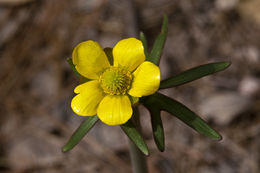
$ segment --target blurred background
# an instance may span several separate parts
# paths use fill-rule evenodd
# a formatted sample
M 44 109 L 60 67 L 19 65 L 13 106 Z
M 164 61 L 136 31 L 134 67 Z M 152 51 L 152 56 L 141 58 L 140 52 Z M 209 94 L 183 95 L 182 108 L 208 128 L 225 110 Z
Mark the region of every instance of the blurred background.
M 80 42 L 91 39 L 97 41 L 104 47 L 113 47 L 120 39 L 135 36 L 141 31 L 145 32 L 150 48 L 160 30 L 163 13 L 167 14 L 169 19 L 169 27 L 168 36 L 160 66 L 163 79 L 195 66 L 202 64 L 219 61 L 232 61 L 232 65 L 227 70 L 175 88 L 161 91 L 183 103 L 200 115 L 224 136 L 222 141 L 213 141 L 197 133 L 170 114 L 162 113 L 166 138 L 166 150 L 162 153 L 158 151 L 153 141 L 148 111 L 141 107 L 143 130 L 144 136 L 150 149 L 150 155 L 147 159 L 150 173 L 260 173 L 260 167 L 260 0 L 118 0 L 0 0 L 0 125 L 0 172 L 7 173 L 81 173 L 85 172 L 98 173 L 131 173 L 131 168 L 126 137 L 118 126 L 110 127 L 99 122 L 88 134 L 80 144 L 71 151 L 65 154 L 60 151 L 62 147 L 83 119 L 73 113 L 70 107 L 74 87 L 78 85 L 78 81 L 66 61 L 71 55 L 74 47 Z

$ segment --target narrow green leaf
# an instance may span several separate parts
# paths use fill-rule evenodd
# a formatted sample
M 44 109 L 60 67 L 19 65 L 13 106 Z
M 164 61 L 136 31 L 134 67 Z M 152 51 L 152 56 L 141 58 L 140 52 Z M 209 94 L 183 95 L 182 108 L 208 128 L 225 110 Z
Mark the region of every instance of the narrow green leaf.
M 168 19 L 166 15 L 164 15 L 163 22 L 160 34 L 157 37 L 154 43 L 153 47 L 151 51 L 151 53 L 147 58 L 147 60 L 152 62 L 157 65 L 159 64 L 160 60 L 160 59 L 164 45 L 166 40 L 168 29 Z
M 109 61 L 110 65 L 113 65 L 113 56 L 112 51 L 113 49 L 108 47 L 104 49 L 105 54 L 106 54 Z
M 80 141 L 88 132 L 95 124 L 98 120 L 98 116 L 92 116 L 84 120 L 78 128 L 73 134 L 70 138 L 68 142 L 65 145 L 62 150 L 64 152 L 66 152 L 74 148 Z
M 202 119 L 192 111 L 184 105 L 177 101 L 171 98 L 159 93 L 156 93 L 152 95 L 147 97 L 143 100 L 142 101 L 146 104 L 150 104 L 155 106 L 159 108 L 160 110 L 164 110 L 170 113 L 175 116 L 189 126 L 198 132 L 210 138 L 220 140 L 222 137 L 212 128 Z
M 73 63 L 71 58 L 67 58 L 67 61 L 75 74 L 79 79 L 81 76 L 77 71 L 74 64 Z
M 198 66 L 183 72 L 175 76 L 169 78 L 165 80 L 161 81 L 160 85 L 160 89 L 170 88 L 173 87 L 181 85 L 192 81 L 200 78 L 223 70 L 230 66 L 231 63 L 229 62 L 218 62 L 216 63 L 212 63 Z
M 131 118 L 128 122 L 122 125 L 121 126 L 122 129 L 125 133 L 131 140 L 140 150 L 141 151 L 146 155 L 150 154 L 149 153 L 148 148 L 143 138 L 134 125 L 131 120 Z
M 140 32 L 140 40 L 142 41 L 144 48 L 145 57 L 147 58 L 149 54 L 148 55 L 148 50 L 147 41 L 145 36 L 143 32 Z
M 145 104 L 145 106 L 149 111 L 150 112 L 152 125 L 153 133 L 154 140 L 156 144 L 158 149 L 162 152 L 165 150 L 165 144 L 164 131 L 162 122 L 160 114 L 160 109 L 149 104 Z

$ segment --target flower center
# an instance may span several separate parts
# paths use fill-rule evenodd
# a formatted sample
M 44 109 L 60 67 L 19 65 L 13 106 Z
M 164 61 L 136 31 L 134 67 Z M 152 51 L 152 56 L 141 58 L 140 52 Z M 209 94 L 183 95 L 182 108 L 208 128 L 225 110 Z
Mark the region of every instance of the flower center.
M 101 87 L 102 87 L 105 93 L 112 95 L 116 95 L 125 94 L 126 92 L 130 87 L 131 81 L 132 81 L 132 77 L 131 73 L 127 70 L 119 67 L 111 67 L 107 69 L 106 69 L 104 73 L 100 76 Z

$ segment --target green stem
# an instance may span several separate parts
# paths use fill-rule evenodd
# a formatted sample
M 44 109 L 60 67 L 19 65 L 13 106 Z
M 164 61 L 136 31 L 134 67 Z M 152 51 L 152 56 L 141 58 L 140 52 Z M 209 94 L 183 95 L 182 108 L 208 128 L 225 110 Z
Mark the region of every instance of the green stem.
M 129 140 L 129 145 L 131 161 L 132 165 L 133 173 L 148 173 L 147 165 L 146 161 L 146 157 L 136 146 L 133 142 Z M 137 107 L 134 107 L 133 120 L 138 130 L 141 132 L 140 119 L 139 111 L 138 111 Z

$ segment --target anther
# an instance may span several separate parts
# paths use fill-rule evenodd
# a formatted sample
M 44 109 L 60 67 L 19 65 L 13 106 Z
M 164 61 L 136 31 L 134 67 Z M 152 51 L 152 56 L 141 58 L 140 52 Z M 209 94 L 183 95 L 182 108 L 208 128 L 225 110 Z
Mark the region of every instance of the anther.
M 100 77 L 101 86 L 103 89 L 105 93 L 112 95 L 118 95 L 125 94 L 130 87 L 132 79 L 132 77 L 131 73 L 127 70 L 120 67 L 111 67 L 107 69 L 106 69 L 102 75 Z

